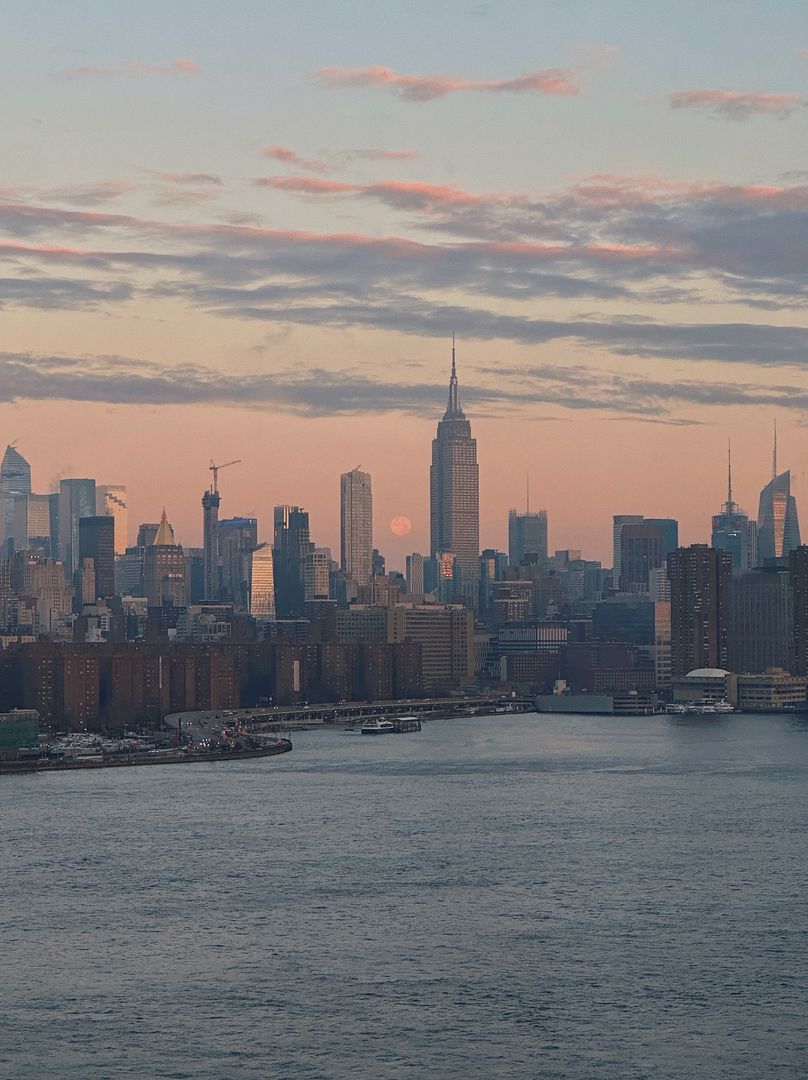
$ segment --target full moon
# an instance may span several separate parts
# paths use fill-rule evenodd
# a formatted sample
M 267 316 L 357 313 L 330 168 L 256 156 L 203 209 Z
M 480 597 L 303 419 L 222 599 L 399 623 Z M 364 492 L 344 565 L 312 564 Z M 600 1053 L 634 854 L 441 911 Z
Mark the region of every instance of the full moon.
M 410 519 L 405 516 L 395 516 L 390 523 L 390 531 L 397 536 L 405 536 L 410 533 L 412 526 Z

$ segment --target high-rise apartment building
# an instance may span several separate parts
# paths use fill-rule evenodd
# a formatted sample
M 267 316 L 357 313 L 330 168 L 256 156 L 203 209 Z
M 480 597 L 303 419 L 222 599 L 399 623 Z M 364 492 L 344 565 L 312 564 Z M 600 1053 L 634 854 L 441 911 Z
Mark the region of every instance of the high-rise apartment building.
M 370 474 L 355 469 L 340 476 L 340 568 L 360 585 L 369 584 L 372 574 L 372 495 Z
M 546 563 L 548 556 L 548 520 L 546 511 L 520 513 L 514 509 L 510 509 L 508 517 L 508 558 L 511 565 L 521 565 L 527 556 L 534 556 L 540 564 Z
M 313 558 L 314 544 L 310 541 L 308 512 L 297 506 L 282 505 L 274 507 L 274 565 L 277 615 L 281 618 L 301 618 L 305 609 L 307 568 Z
M 688 547 L 678 548 L 668 556 L 668 572 L 671 584 L 671 662 L 673 678 L 681 677 L 698 668 L 726 668 L 728 663 L 728 641 L 730 600 L 731 558 L 729 553 L 699 543 Z
M 96 516 L 96 484 L 94 479 L 82 478 L 70 478 L 61 480 L 60 484 L 58 510 L 58 554 L 64 565 L 66 574 L 71 578 L 79 566 L 79 519 Z
M 114 540 L 115 522 L 113 517 L 104 515 L 81 518 L 79 522 L 79 556 L 80 566 L 85 566 L 85 560 L 90 560 L 92 564 L 95 593 L 90 602 L 98 598 L 112 598 L 115 594 L 114 567 Z
M 127 493 L 125 485 L 113 484 L 96 485 L 96 514 L 108 516 L 114 519 L 114 548 L 116 556 L 124 554 L 127 548 L 128 538 Z
M 466 604 L 477 607 L 480 570 L 479 519 L 479 475 L 475 440 L 471 434 L 470 424 L 460 406 L 454 342 L 447 409 L 437 428 L 437 433 L 432 445 L 432 462 L 430 472 L 430 509 L 431 555 L 434 560 L 440 553 L 454 555 L 458 574 L 459 591 Z
M 220 503 L 220 494 L 211 488 L 204 493 L 202 498 L 203 514 L 203 556 L 204 600 L 213 601 L 218 599 L 220 588 L 218 518 Z

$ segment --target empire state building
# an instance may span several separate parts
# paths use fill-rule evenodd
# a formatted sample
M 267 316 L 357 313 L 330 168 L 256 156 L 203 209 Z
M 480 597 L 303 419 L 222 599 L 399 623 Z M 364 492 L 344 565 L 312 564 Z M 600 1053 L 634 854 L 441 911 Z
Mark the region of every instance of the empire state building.
M 432 443 L 432 462 L 430 471 L 431 547 L 432 558 L 448 553 L 454 556 L 455 567 L 459 574 L 459 591 L 469 605 L 476 607 L 480 578 L 479 541 L 479 475 L 476 451 L 476 441 L 471 435 L 470 423 L 460 407 L 454 345 L 453 341 L 448 405 L 442 420 L 438 424 L 436 437 Z

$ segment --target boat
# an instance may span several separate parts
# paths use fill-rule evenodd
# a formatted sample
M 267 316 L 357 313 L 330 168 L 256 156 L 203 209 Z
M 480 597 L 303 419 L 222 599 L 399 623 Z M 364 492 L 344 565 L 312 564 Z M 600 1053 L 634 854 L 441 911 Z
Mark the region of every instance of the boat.
M 421 731 L 421 721 L 415 716 L 409 715 L 396 718 L 393 720 L 394 730 L 397 733 L 404 733 L 417 732 Z
M 396 731 L 394 723 L 390 720 L 386 719 L 375 718 L 370 720 L 361 727 L 361 734 L 366 735 L 375 735 L 393 733 Z
M 698 716 L 702 717 L 721 716 L 732 714 L 737 710 L 726 700 L 719 701 L 701 700 L 682 704 L 667 705 L 666 711 L 669 715 Z

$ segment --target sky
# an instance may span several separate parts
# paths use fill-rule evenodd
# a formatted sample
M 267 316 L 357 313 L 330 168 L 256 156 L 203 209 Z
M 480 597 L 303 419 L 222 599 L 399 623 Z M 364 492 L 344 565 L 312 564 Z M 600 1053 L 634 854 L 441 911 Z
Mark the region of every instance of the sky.
M 435 425 L 445 407 L 452 332 L 456 333 L 461 399 L 479 444 L 482 547 L 506 547 L 508 507 L 524 507 L 528 471 L 532 507 L 548 509 L 551 548 L 576 548 L 609 564 L 612 513 L 678 517 L 683 542 L 704 542 L 726 492 L 726 447 L 732 439 L 734 496 L 752 514 L 770 473 L 772 424 L 777 421 L 780 466 L 792 468 L 793 490 L 808 512 L 808 318 L 808 9 L 803 1 L 544 0 L 455 3 L 281 2 L 28 2 L 5 10 L 0 67 L 0 440 L 13 441 L 32 464 L 35 490 L 50 491 L 66 475 L 128 485 L 132 540 L 139 521 L 156 521 L 164 505 L 182 543 L 201 544 L 201 495 L 209 481 L 209 461 L 242 460 L 221 475 L 222 516 L 256 515 L 262 538 L 270 538 L 272 506 L 289 501 L 309 509 L 313 540 L 338 552 L 339 473 L 359 465 L 374 477 L 374 542 L 397 568 L 408 551 L 428 551 L 428 470 Z M 398 515 L 412 520 L 411 534 L 395 537 L 388 525 Z

